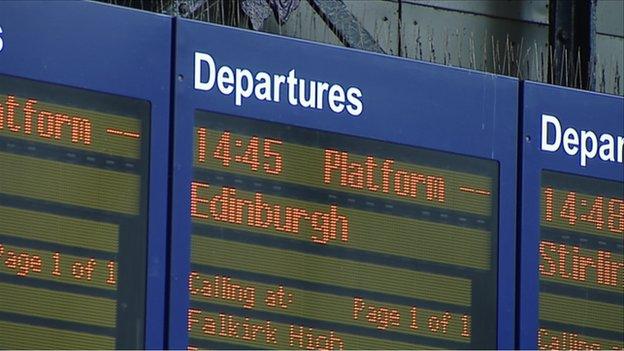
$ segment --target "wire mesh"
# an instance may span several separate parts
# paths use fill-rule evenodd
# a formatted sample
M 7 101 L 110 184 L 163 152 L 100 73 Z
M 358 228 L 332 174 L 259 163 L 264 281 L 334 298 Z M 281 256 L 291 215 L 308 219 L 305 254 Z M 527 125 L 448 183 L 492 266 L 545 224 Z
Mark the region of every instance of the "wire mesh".
M 581 79 L 588 68 L 596 81 L 593 90 L 603 93 L 624 95 L 622 76 L 621 57 L 598 54 L 593 67 L 584 67 L 581 57 L 583 48 L 577 48 L 576 52 L 561 51 L 561 57 L 555 58 L 553 47 L 547 43 L 516 36 L 512 39 L 509 34 L 478 32 L 464 28 L 456 28 L 442 24 L 435 26 L 419 25 L 416 21 L 410 26 L 401 25 L 401 19 L 396 21 L 364 9 L 357 19 L 362 23 L 375 23 L 368 26 L 370 34 L 378 43 L 385 43 L 386 53 L 403 57 L 455 67 L 465 68 L 528 80 L 553 84 L 587 90 L 591 88 L 588 81 Z M 99 0 L 106 3 L 241 28 L 251 29 L 250 19 L 241 8 L 242 2 L 251 0 Z M 264 22 L 272 21 L 272 25 L 265 25 L 262 30 L 276 34 L 334 44 L 339 44 L 340 37 L 313 11 L 307 10 L 306 0 L 302 0 L 302 5 L 292 15 L 286 24 L 282 24 L 272 16 Z M 556 58 L 562 62 L 560 74 L 555 74 L 552 63 Z M 362 26 L 357 30 L 366 30 Z

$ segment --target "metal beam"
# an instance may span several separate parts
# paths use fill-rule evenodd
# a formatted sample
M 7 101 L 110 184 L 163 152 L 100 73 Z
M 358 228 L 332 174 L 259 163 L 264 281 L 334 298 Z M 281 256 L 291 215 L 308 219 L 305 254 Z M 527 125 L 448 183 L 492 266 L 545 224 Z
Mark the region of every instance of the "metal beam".
M 187 18 L 191 18 L 193 19 L 197 17 L 198 13 L 204 5 L 208 5 L 209 0 L 165 0 L 163 3 L 161 0 L 161 4 L 167 3 L 167 6 L 163 5 L 164 8 L 162 12 L 172 16 Z M 150 1 L 153 3 L 158 3 L 155 1 Z
M 549 82 L 561 85 L 574 85 L 591 90 L 595 89 L 596 38 L 596 0 L 549 0 L 549 40 L 552 50 L 550 61 L 550 69 Z M 581 82 L 572 83 L 572 78 L 580 78 Z
M 359 49 L 381 53 L 385 53 L 377 42 L 350 11 L 342 0 L 307 0 L 310 4 L 321 17 L 328 26 L 345 46 Z

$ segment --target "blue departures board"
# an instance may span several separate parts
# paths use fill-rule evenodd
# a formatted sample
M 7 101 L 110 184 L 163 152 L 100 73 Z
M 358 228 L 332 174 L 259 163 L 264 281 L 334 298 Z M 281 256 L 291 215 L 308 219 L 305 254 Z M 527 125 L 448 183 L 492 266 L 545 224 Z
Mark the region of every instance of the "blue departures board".
M 515 214 L 515 135 L 518 83 L 511 79 L 453 69 L 178 19 L 174 155 L 169 348 L 394 348 L 496 348 L 513 346 Z
M 134 281 L 145 281 L 146 267 L 148 144 L 142 140 L 149 140 L 149 103 L 137 100 L 129 100 L 17 78 L 0 76 L 0 162 L 4 166 L 0 178 L 0 212 L 1 234 L 0 252 L 2 281 L 0 287 L 3 342 L 11 342 L 8 346 L 16 347 L 39 339 L 41 348 L 48 343 L 59 345 L 89 345 L 96 348 L 114 348 L 118 339 L 121 345 L 128 340 L 141 340 L 143 336 L 145 285 L 135 285 Z M 115 106 L 117 111 L 113 113 L 105 106 Z
M 0 348 L 115 348 L 258 347 L 277 348 L 425 348 L 622 348 L 624 311 L 622 303 L 624 110 L 622 98 L 516 81 L 511 79 L 177 19 L 176 48 L 172 47 L 173 19 L 94 3 L 60 3 L 51 8 L 43 2 L 0 3 Z M 175 84 L 175 114 L 170 116 L 170 85 Z M 173 171 L 169 205 L 168 168 Z M 174 140 L 169 140 L 169 123 L 175 126 Z M 175 76 L 172 71 L 172 49 L 176 57 Z M 520 161 L 522 178 L 515 182 Z M 518 110 L 521 114 L 522 130 L 518 130 Z M 519 136 L 522 160 L 517 160 Z
M 52 6 L 43 2 L 4 2 L 0 4 L 0 21 L 2 44 L 0 52 L 0 242 L 0 348 L 87 348 L 102 349 L 163 348 L 164 315 L 168 129 L 171 22 L 170 18 L 93 3 L 59 3 Z M 116 23 L 115 32 L 107 26 Z M 154 57 L 146 63 L 144 56 Z
M 526 82 L 524 92 L 524 132 L 522 232 L 520 323 L 520 348 L 591 349 L 621 349 L 624 345 L 624 263 L 623 259 L 624 235 L 624 169 L 622 162 L 624 151 L 624 98 L 578 91 Z

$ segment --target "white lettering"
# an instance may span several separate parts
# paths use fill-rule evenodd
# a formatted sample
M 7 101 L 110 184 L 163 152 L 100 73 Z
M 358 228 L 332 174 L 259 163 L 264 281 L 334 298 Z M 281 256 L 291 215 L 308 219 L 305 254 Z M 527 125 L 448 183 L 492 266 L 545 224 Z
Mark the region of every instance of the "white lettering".
M 253 79 L 252 75 L 250 71 L 245 69 L 236 69 L 236 93 L 235 104 L 240 107 L 242 102 L 242 97 L 246 98 L 250 97 L 254 89 L 253 84 Z
M 563 147 L 566 153 L 570 155 L 576 155 L 578 151 L 579 137 L 576 131 L 572 128 L 569 128 L 564 131 L 563 138 Z
M 310 109 L 322 109 L 327 105 L 334 113 L 341 113 L 346 110 L 350 116 L 358 116 L 363 112 L 362 91 L 356 87 L 345 88 L 339 84 L 332 84 L 325 82 L 306 79 L 298 77 L 295 69 L 290 69 L 287 75 L 279 74 L 272 74 L 265 72 L 253 72 L 249 69 L 224 65 L 218 66 L 213 57 L 207 53 L 195 52 L 194 69 L 194 89 L 204 91 L 210 91 L 216 84 L 219 92 L 225 95 L 234 95 L 234 102 L 236 106 L 242 106 L 245 100 L 251 97 L 261 101 L 270 101 L 279 103 L 281 95 L 286 94 L 289 105 Z M 286 90 L 282 93 L 282 87 Z
M 309 107 L 316 108 L 316 82 L 311 80 L 310 84 L 309 89 L 306 95 L 306 81 L 302 79 L 299 79 L 299 101 L 301 106 L 305 107 Z M 307 94 L 308 96 L 306 99 Z
M 331 87 L 329 91 L 329 105 L 332 111 L 339 113 L 344 110 L 344 104 L 345 100 L 344 91 L 341 86 L 336 84 Z
M 203 53 L 195 52 L 194 83 L 194 89 L 208 91 L 213 87 L 215 79 L 215 64 L 213 59 L 210 55 Z M 206 82 L 202 82 L 202 63 L 207 63 L 209 68 L 208 81 Z
M 602 161 L 610 161 L 612 162 L 615 161 L 614 156 L 614 137 L 608 134 L 604 134 L 600 137 L 600 141 L 602 144 L 599 149 L 599 155 Z
M 541 140 L 541 150 L 553 152 L 557 150 L 560 146 L 561 140 L 561 126 L 557 118 L 553 116 L 543 114 L 542 117 Z M 555 135 L 554 142 L 551 144 L 548 143 L 548 124 L 553 124 L 555 131 Z
M 541 128 L 541 149 L 544 151 L 554 152 L 558 151 L 562 143 L 564 152 L 571 156 L 579 155 L 579 163 L 582 167 L 586 167 L 589 160 L 594 159 L 597 155 L 602 161 L 622 163 L 624 152 L 624 136 L 617 136 L 617 146 L 615 146 L 616 137 L 608 133 L 598 134 L 593 131 L 587 130 L 578 130 L 573 127 L 566 128 L 562 136 L 561 132 L 562 128 L 560 121 L 554 116 L 543 114 Z M 553 135 L 549 134 L 551 131 L 555 131 Z
M 297 99 L 295 95 L 296 92 L 297 80 L 295 77 L 295 71 L 294 69 L 290 71 L 289 70 L 288 79 L 287 77 L 288 90 L 289 94 L 288 95 L 289 102 L 290 104 L 295 106 L 298 104 Z
M 363 109 L 362 103 L 360 99 L 362 96 L 362 92 L 357 87 L 352 87 L 347 90 L 347 99 L 350 104 L 347 108 L 347 110 L 351 115 L 356 116 L 360 115 Z
M 272 100 L 271 93 L 271 86 L 270 77 L 267 73 L 263 72 L 258 72 L 255 78 L 258 82 L 255 87 L 255 95 L 257 99 L 261 100 L 270 101 Z
M 597 144 L 597 139 L 594 133 L 590 131 L 586 131 L 582 130 L 581 133 L 581 163 L 580 161 L 581 166 L 586 166 L 587 158 L 594 158 L 596 155 L 598 149 Z M 591 140 L 591 149 L 588 149 L 588 145 L 586 141 Z
M 227 66 L 222 66 L 218 72 L 217 84 L 219 89 L 223 94 L 228 95 L 234 91 L 234 87 L 232 85 L 234 82 L 234 74 L 231 68 Z
M 286 81 L 286 77 L 282 75 L 275 75 L 274 78 L 274 101 L 279 103 L 280 99 L 280 93 L 281 85 L 285 83 Z
M 329 83 L 319 82 L 317 85 L 317 103 L 316 105 L 318 109 L 322 109 L 323 107 L 323 102 L 325 98 L 325 92 L 327 92 L 329 88 Z

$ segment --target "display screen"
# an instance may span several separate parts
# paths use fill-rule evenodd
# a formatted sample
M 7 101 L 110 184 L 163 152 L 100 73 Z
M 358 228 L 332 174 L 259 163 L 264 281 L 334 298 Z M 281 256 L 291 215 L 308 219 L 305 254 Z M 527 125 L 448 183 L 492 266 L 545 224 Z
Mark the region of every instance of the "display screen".
M 624 234 L 624 183 L 546 171 L 542 173 L 539 258 L 539 272 L 540 280 L 538 345 L 540 349 L 596 349 L 621 350 L 624 346 L 624 265 L 623 256 Z
M 148 102 L 7 76 L 0 75 L 0 348 L 57 349 L 116 349 L 143 348 L 145 313 L 148 160 L 150 106 Z
M 498 164 L 492 161 L 256 120 L 197 111 L 195 117 L 193 158 L 194 170 L 191 188 L 191 217 L 194 225 L 191 243 L 191 268 L 188 285 L 191 303 L 188 312 L 188 329 L 191 348 L 362 349 L 468 348 L 473 349 L 496 348 L 497 308 Z

